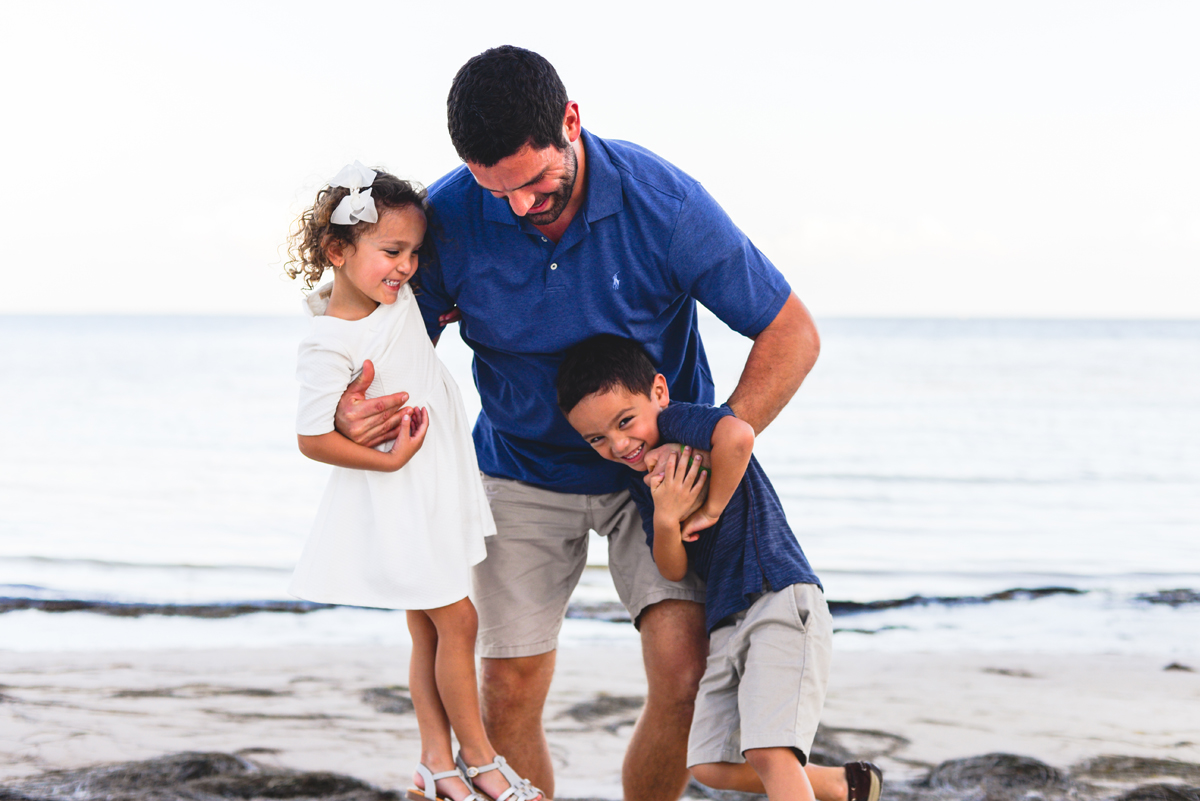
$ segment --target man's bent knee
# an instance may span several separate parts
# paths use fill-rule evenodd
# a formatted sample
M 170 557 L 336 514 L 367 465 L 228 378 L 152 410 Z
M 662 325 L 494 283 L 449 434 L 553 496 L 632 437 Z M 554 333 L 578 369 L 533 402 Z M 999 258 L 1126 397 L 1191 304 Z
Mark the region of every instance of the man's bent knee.
M 692 601 L 666 600 L 647 608 L 642 616 L 642 635 L 644 659 L 651 696 L 666 701 L 692 703 L 705 668 L 708 652 L 708 644 L 704 621 L 704 607 Z
M 495 708 L 536 710 L 538 716 L 547 696 L 555 666 L 555 652 L 526 657 L 502 658 L 483 658 L 481 667 L 482 691 L 485 705 Z

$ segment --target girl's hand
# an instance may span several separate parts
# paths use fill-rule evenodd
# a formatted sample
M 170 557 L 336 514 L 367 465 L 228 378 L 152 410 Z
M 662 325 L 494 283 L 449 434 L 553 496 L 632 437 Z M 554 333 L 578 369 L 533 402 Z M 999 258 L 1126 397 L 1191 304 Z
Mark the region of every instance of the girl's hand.
M 393 448 L 389 454 L 394 465 L 393 470 L 397 470 L 404 466 L 422 446 L 428 429 L 429 417 L 427 410 L 421 407 L 406 407 L 400 410 L 401 421 Z
M 688 459 L 692 449 L 685 447 L 681 454 L 672 453 L 667 456 L 663 472 L 649 477 L 649 482 L 655 506 L 655 517 L 673 521 L 676 525 L 696 509 L 705 486 L 708 471 L 702 468 L 700 459 Z

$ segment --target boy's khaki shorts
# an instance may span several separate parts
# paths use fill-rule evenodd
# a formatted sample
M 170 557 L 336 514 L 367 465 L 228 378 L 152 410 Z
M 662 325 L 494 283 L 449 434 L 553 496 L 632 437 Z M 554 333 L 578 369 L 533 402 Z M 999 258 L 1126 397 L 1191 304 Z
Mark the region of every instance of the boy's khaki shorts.
M 607 539 L 609 547 L 609 568 L 621 602 L 635 622 L 648 606 L 670 598 L 704 603 L 703 582 L 691 575 L 680 583 L 664 580 L 654 564 L 638 512 L 627 491 L 600 495 L 586 495 L 554 492 L 517 481 L 483 475 L 483 482 L 497 528 L 497 535 L 486 538 L 488 557 L 474 567 L 472 597 L 479 614 L 478 654 L 486 658 L 510 658 L 542 654 L 556 649 L 557 638 L 571 595 L 586 565 L 590 529 Z
M 742 763 L 745 750 L 770 747 L 790 747 L 799 751 L 801 763 L 806 765 L 823 706 L 830 667 L 832 631 L 832 618 L 820 588 L 811 584 L 796 584 L 777 592 L 762 593 L 750 608 L 733 616 L 734 623 L 719 627 L 711 633 L 709 658 L 700 683 L 688 745 L 687 767 L 713 762 Z

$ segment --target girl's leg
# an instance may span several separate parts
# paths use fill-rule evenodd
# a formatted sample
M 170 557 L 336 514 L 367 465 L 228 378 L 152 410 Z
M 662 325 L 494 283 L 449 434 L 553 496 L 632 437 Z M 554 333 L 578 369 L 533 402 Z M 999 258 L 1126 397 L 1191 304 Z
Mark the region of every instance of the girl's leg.
M 450 722 L 438 691 L 435 665 L 438 646 L 438 631 L 425 611 L 411 610 L 407 612 L 408 627 L 412 638 L 409 685 L 421 739 L 421 762 L 434 774 L 454 769 Z M 461 779 L 450 777 L 436 781 L 436 794 L 440 797 L 461 800 L 469 794 L 469 789 Z M 415 787 L 424 791 L 424 781 L 418 774 L 414 774 Z
M 478 622 L 476 611 L 468 597 L 454 604 L 425 612 L 436 629 L 436 685 L 450 725 L 457 737 L 464 761 L 470 766 L 482 766 L 492 762 L 497 755 L 484 730 L 479 705 L 474 653 Z M 477 775 L 473 782 L 483 792 L 495 798 L 510 786 L 498 769 Z
M 721 762 L 693 766 L 692 772 L 698 782 L 714 789 L 733 790 L 749 793 L 763 794 L 767 792 L 762 780 L 750 763 L 729 763 Z M 844 767 L 819 766 L 810 763 L 803 767 L 816 798 L 820 801 L 848 801 L 848 788 Z

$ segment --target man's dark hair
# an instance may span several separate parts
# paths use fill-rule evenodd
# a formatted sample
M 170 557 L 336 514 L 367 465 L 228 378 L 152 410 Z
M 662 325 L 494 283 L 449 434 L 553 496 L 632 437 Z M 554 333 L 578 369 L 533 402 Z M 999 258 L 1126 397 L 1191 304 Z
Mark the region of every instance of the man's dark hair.
M 650 396 L 657 371 L 643 347 L 634 340 L 610 334 L 601 334 L 570 347 L 559 367 L 556 383 L 558 405 L 564 414 L 569 414 L 582 399 L 592 394 L 611 390 L 620 387 L 631 393 Z
M 458 154 L 464 161 L 489 167 L 514 154 L 527 144 L 539 150 L 552 145 L 563 151 L 568 145 L 562 132 L 564 115 L 569 99 L 565 88 L 553 66 L 543 57 L 529 50 L 507 45 L 487 50 L 471 59 L 456 73 L 447 100 L 448 126 L 452 142 Z

